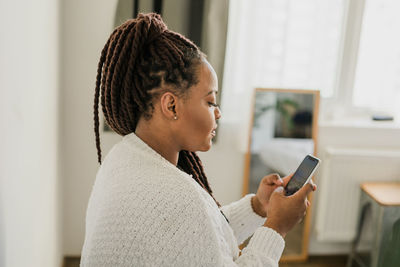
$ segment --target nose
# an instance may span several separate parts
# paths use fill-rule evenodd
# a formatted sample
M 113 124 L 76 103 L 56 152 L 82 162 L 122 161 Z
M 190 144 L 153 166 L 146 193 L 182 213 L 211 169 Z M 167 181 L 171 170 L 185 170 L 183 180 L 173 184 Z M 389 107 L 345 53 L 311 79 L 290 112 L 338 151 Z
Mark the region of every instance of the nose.
M 222 115 L 221 112 L 220 108 L 218 106 L 215 110 L 215 118 L 216 120 L 220 119 Z

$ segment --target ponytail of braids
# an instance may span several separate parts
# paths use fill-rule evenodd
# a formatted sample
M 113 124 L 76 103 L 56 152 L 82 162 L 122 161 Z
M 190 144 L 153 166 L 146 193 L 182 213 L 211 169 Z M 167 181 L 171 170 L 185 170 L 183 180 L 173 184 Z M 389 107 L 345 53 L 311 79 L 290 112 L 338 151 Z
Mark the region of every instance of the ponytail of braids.
M 179 91 L 175 93 L 184 95 L 190 87 L 198 82 L 195 71 L 204 55 L 194 43 L 177 33 L 169 30 L 158 14 L 152 13 L 148 14 L 139 14 L 137 18 L 129 20 L 114 30 L 102 50 L 97 71 L 94 101 L 94 127 L 98 161 L 101 165 L 101 155 L 99 124 L 99 98 L 106 123 L 121 136 L 134 132 L 140 117 L 150 118 L 154 108 L 152 102 L 155 95 L 152 89 L 158 88 L 165 84 L 171 85 Z M 178 166 L 187 173 L 203 188 L 207 191 L 219 206 L 213 195 L 203 168 L 201 161 L 195 152 L 181 151 L 179 155 Z

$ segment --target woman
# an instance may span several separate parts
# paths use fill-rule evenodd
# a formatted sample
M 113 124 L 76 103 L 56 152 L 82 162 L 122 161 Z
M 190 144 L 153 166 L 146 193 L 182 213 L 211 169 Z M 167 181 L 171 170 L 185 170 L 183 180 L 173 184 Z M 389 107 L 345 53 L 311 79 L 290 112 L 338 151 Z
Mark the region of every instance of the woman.
M 194 151 L 206 151 L 210 149 L 217 125 L 215 121 L 222 117 L 215 98 L 218 91 L 216 74 L 198 47 L 181 35 L 168 30 L 158 14 L 140 14 L 136 19 L 127 21 L 112 33 L 101 54 L 97 77 L 94 110 L 96 141 L 100 166 L 88 205 L 85 242 L 83 248 L 81 266 L 277 266 L 284 246 L 283 236 L 304 216 L 307 203 L 306 195 L 316 187 L 306 186 L 292 197 L 285 197 L 282 192 L 283 186 L 291 177 L 282 179 L 275 175 L 264 177 L 256 194 L 250 194 L 238 201 L 223 207 L 214 198 L 200 160 Z M 117 133 L 124 136 L 122 141 L 115 145 L 101 164 L 98 107 L 99 96 L 107 124 Z M 251 240 L 240 256 L 238 246 L 252 234 Z

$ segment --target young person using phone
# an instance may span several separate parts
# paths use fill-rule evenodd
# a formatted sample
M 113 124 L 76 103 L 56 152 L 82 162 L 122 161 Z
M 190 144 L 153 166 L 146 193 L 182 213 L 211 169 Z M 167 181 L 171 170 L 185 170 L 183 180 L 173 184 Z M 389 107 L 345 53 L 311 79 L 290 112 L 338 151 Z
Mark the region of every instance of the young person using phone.
M 217 80 L 215 72 L 199 48 L 183 36 L 168 29 L 158 14 L 140 14 L 136 19 L 128 21 L 113 31 L 101 54 L 97 77 L 94 108 L 96 142 L 100 166 L 88 205 L 86 224 L 86 232 L 81 261 L 81 266 L 277 266 L 284 247 L 283 237 L 304 215 L 308 203 L 306 195 L 316 187 L 306 186 L 289 198 L 284 195 L 283 188 L 291 177 L 280 178 L 276 175 L 270 175 L 263 178 L 256 194 L 250 194 L 234 203 L 221 207 L 214 197 L 201 162 L 195 151 L 206 151 L 210 149 L 218 120 L 222 115 L 216 102 Z M 115 145 L 101 164 L 98 105 L 99 97 L 107 124 L 116 132 L 123 136 L 123 140 Z M 249 243 L 239 256 L 238 245 L 253 234 Z

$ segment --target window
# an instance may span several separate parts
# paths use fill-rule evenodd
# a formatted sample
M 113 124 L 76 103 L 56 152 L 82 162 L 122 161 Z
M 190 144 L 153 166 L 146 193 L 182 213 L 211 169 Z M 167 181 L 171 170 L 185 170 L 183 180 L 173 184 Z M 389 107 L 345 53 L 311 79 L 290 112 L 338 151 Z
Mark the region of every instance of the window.
M 400 17 L 398 14 L 400 10 L 400 1 L 396 0 L 366 0 L 365 5 L 361 28 L 361 34 L 354 83 L 353 100 L 354 106 L 371 108 L 375 111 L 400 115 Z
M 319 89 L 323 97 L 332 97 L 336 86 L 336 76 L 339 61 L 346 0 L 237 0 L 230 2 L 228 42 L 229 50 L 226 55 L 233 57 L 232 61 L 225 62 L 229 69 L 227 73 L 232 72 L 230 77 L 236 80 L 241 78 L 237 77 L 239 73 L 246 74 L 246 83 L 250 80 L 253 86 L 268 87 Z M 236 65 L 232 70 L 230 64 Z M 239 70 L 245 66 L 246 70 Z
M 224 123 L 234 125 L 239 130 L 235 132 L 233 138 L 237 138 L 237 144 L 240 150 L 247 151 L 247 132 L 252 109 L 252 96 L 255 88 L 319 89 L 324 97 L 331 98 L 335 96 L 335 89 L 337 85 L 337 73 L 340 68 L 341 48 L 347 0 L 234 0 L 229 2 L 228 33 L 225 58 L 222 96 L 221 101 Z
M 323 103 L 322 107 L 333 107 L 345 116 L 351 111 L 370 113 L 374 111 L 386 111 L 400 116 L 400 18 L 397 14 L 400 10 L 400 1 L 395 0 L 236 0 L 230 2 L 228 40 L 225 67 L 224 88 L 230 92 L 230 99 L 223 108 L 233 114 L 232 118 L 243 116 L 234 108 L 244 101 L 250 102 L 244 91 L 250 91 L 255 87 L 306 89 L 320 89 Z

